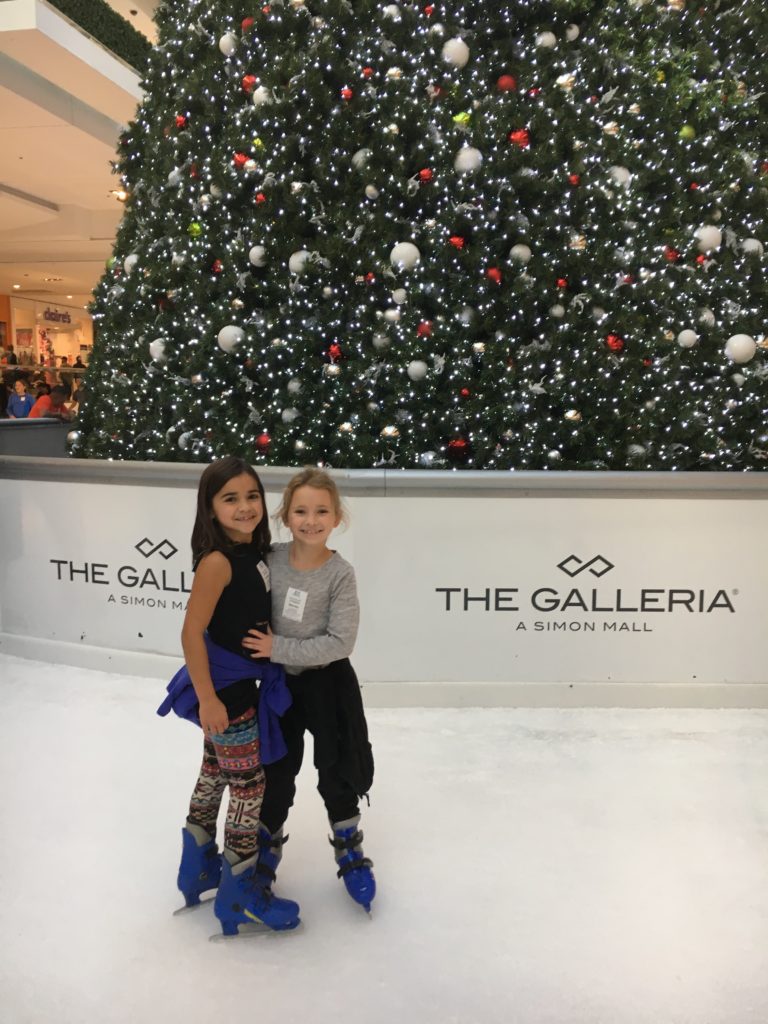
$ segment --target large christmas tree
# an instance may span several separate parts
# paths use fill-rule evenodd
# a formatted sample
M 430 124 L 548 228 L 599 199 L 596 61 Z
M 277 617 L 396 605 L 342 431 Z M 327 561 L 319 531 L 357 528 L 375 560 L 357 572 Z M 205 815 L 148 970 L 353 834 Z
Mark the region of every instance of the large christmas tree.
M 768 23 L 762 0 L 531 0 L 524 2 L 385 3 L 369 0 L 167 0 L 158 13 L 159 39 L 145 79 L 146 99 L 121 140 L 117 170 L 129 196 L 115 251 L 93 301 L 98 337 L 88 381 L 92 395 L 73 449 L 89 457 L 195 461 L 237 452 L 257 463 L 508 469 L 758 469 L 768 457 L 765 218 L 768 189 Z

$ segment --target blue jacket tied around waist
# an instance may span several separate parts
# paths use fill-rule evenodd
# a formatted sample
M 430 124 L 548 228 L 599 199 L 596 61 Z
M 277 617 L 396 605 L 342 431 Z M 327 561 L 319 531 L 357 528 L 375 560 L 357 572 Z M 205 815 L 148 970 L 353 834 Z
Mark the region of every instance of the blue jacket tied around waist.
M 217 645 L 207 635 L 204 637 L 214 689 L 218 691 L 242 679 L 260 678 L 258 710 L 261 756 L 262 763 L 267 764 L 277 761 L 288 752 L 280 727 L 279 719 L 291 705 L 292 699 L 285 680 L 285 673 L 282 666 L 270 663 L 256 663 Z M 186 664 L 174 676 L 167 687 L 167 696 L 156 712 L 159 716 L 165 716 L 172 710 L 177 715 L 199 726 L 199 703 Z

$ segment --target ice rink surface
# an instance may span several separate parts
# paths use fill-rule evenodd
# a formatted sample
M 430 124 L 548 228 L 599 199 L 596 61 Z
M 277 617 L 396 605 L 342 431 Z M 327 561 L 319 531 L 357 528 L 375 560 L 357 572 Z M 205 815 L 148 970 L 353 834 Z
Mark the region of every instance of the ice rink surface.
M 294 932 L 209 943 L 217 929 L 211 904 L 178 918 L 175 884 L 183 819 L 200 760 L 201 735 L 185 721 L 155 717 L 165 683 L 0 656 L 1 777 L 0 822 L 0 1021 L 4 1024 L 146 1024 L 164 1021 L 315 1024 L 761 1024 L 768 1020 L 768 711 L 435 709 L 369 710 L 377 776 L 364 817 L 365 852 L 374 859 L 379 891 L 371 920 L 349 900 L 337 878 L 311 766 L 302 773 L 277 891 L 301 903 L 303 924 Z

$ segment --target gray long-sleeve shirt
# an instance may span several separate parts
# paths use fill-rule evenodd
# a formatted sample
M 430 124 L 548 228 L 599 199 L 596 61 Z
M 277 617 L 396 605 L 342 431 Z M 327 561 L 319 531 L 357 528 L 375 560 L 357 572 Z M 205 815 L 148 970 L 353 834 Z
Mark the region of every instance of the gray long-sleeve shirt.
M 267 557 L 271 579 L 273 643 L 271 661 L 284 665 L 287 672 L 298 675 L 305 668 L 323 665 L 350 655 L 356 639 L 359 621 L 359 608 L 354 569 L 337 551 L 319 568 L 306 571 L 294 569 L 290 564 L 288 543 L 277 543 Z

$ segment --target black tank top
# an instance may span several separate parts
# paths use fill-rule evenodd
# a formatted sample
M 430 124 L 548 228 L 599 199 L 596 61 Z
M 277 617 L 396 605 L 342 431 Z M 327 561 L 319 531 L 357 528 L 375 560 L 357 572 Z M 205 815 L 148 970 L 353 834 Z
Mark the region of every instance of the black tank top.
M 252 653 L 241 647 L 241 640 L 252 627 L 265 631 L 269 623 L 271 611 L 271 599 L 268 587 L 269 572 L 256 544 L 239 544 L 222 552 L 230 563 L 232 575 L 231 581 L 223 590 L 208 626 L 208 634 L 215 643 L 226 649 L 249 658 Z M 237 717 L 256 704 L 257 698 L 256 682 L 252 679 L 244 679 L 218 691 L 218 695 L 227 708 L 230 718 Z
M 235 653 L 242 654 L 241 640 L 251 628 L 264 629 L 268 626 L 271 612 L 270 593 L 266 582 L 269 578 L 269 572 L 256 544 L 240 544 L 222 552 L 229 561 L 232 575 L 231 581 L 223 590 L 208 626 L 208 633 L 214 642 Z

